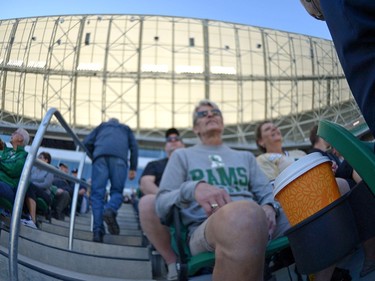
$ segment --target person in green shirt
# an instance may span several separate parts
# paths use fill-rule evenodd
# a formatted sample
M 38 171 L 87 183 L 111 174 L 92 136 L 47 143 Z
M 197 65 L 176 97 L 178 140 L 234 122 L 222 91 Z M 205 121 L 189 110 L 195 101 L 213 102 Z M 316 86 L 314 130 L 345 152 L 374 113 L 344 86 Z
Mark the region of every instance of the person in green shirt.
M 12 133 L 10 142 L 13 147 L 8 147 L 1 141 L 3 144 L 3 149 L 0 155 L 0 197 L 5 199 L 12 203 L 13 203 L 15 198 L 16 192 L 25 161 L 26 161 L 27 153 L 25 150 L 25 146 L 28 144 L 30 139 L 29 134 L 25 129 L 20 128 Z

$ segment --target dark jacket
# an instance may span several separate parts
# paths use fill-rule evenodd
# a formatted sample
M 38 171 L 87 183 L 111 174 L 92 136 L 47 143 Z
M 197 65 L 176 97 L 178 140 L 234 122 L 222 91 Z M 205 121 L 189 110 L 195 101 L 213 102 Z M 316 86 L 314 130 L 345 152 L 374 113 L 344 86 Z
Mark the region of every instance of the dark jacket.
M 111 119 L 110 121 L 102 123 L 97 127 L 85 138 L 83 142 L 87 148 L 92 154 L 94 162 L 96 158 L 103 156 L 110 156 L 122 158 L 126 163 L 128 160 L 128 154 L 130 150 L 130 170 L 136 170 L 138 163 L 138 147 L 134 135 L 130 128 L 126 125 L 120 123 L 116 120 Z
M 16 150 L 12 149 L 14 148 L 5 147 L 1 154 L 0 161 L 0 181 L 4 182 L 15 188 L 17 187 L 19 182 L 20 178 L 26 159 L 28 153 L 25 150 L 23 146 L 18 146 Z

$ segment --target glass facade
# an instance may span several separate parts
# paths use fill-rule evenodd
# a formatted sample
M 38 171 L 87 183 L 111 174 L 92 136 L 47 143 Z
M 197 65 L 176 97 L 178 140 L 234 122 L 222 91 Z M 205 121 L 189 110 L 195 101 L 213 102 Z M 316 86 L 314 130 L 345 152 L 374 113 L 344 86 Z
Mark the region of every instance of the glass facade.
M 330 119 L 342 124 L 348 124 L 360 116 L 345 79 L 332 42 L 328 40 L 275 30 L 232 23 L 200 19 L 159 16 L 129 15 L 66 15 L 0 20 L 0 67 L 1 121 L 13 124 L 25 124 L 36 127 L 49 108 L 56 106 L 73 129 L 87 131 L 112 117 L 118 118 L 132 128 L 138 136 L 146 141 L 148 137 L 162 137 L 165 129 L 174 126 L 181 130 L 186 140 L 193 139 L 191 113 L 197 101 L 207 98 L 217 102 L 223 111 L 226 125 L 225 140 L 233 144 L 254 145 L 254 124 L 265 119 L 272 119 L 282 127 L 286 141 L 295 142 L 305 141 L 308 137 L 308 130 L 320 119 Z

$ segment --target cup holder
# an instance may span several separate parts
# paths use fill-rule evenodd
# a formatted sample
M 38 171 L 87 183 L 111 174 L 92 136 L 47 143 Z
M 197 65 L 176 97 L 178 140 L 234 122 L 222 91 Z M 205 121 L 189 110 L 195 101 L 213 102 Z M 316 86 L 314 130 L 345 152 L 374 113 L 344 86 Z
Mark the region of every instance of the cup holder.
M 347 255 L 359 244 L 360 240 L 351 206 L 348 199 L 349 194 L 341 197 L 315 214 L 306 219 L 289 229 L 285 234 L 288 237 L 298 270 L 304 274 L 308 274 L 318 272 L 339 261 Z

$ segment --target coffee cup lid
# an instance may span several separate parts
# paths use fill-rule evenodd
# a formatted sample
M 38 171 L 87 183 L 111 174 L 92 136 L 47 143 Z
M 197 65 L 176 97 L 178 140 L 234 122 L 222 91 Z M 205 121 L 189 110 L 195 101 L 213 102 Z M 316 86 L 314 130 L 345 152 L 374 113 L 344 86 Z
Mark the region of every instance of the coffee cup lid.
M 274 191 L 273 189 L 274 196 L 287 185 L 294 180 L 314 167 L 325 162 L 332 161 L 328 157 L 323 155 L 319 152 L 315 152 L 302 157 L 290 165 L 279 174 L 276 178 L 274 182 Z

